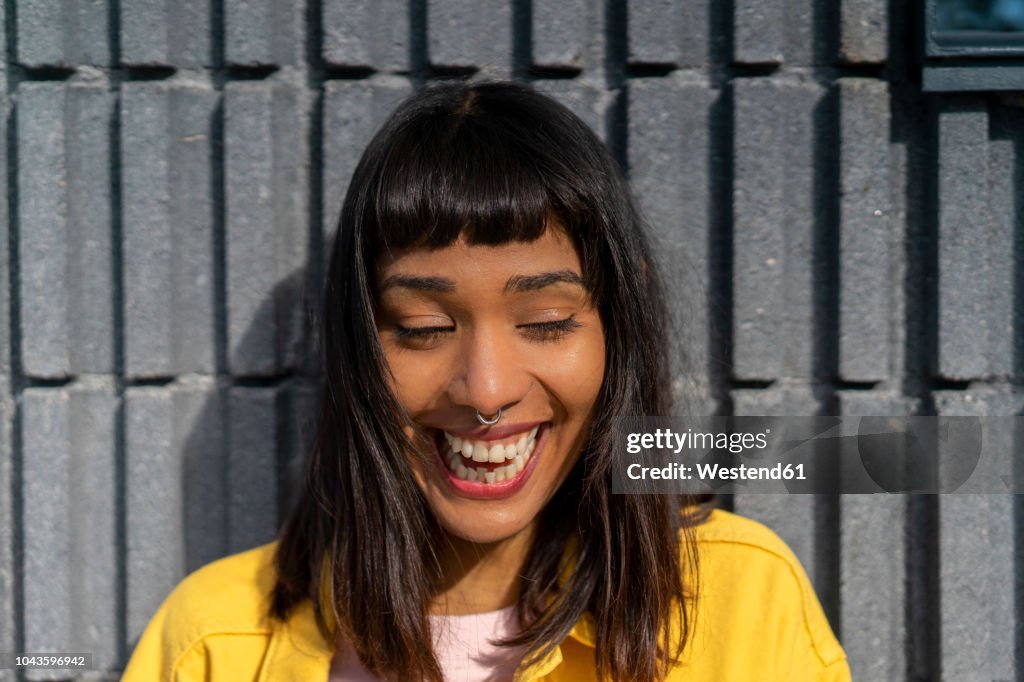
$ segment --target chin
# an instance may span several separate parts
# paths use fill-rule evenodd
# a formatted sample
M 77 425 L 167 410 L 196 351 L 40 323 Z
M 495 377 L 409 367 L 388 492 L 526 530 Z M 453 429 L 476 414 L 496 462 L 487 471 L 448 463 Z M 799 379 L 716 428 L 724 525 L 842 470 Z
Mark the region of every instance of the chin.
M 502 542 L 516 537 L 531 527 L 536 516 L 529 518 L 514 517 L 510 518 L 503 518 L 499 515 L 482 511 L 474 518 L 468 518 L 472 512 L 447 514 L 434 509 L 435 514 L 440 524 L 448 534 L 468 542 L 479 544 L 490 544 Z

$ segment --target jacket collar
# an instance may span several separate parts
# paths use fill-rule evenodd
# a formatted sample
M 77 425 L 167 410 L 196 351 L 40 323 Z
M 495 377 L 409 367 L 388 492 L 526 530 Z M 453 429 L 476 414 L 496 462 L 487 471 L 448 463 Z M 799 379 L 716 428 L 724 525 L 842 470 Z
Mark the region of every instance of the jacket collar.
M 579 642 L 592 648 L 596 648 L 596 634 L 597 630 L 595 620 L 593 616 L 590 612 L 585 612 L 569 633 L 569 635 Z
M 307 599 L 303 601 L 285 623 L 279 624 L 273 629 L 264 664 L 257 682 L 272 682 L 278 680 L 292 680 L 327 679 L 334 651 L 334 647 L 324 639 L 316 624 L 311 601 Z
M 257 682 L 269 682 L 283 680 L 327 679 L 335 647 L 322 636 L 316 624 L 311 601 L 307 599 L 299 605 L 287 622 L 273 629 L 263 668 Z M 521 668 L 514 677 L 514 682 L 526 682 L 539 679 L 548 674 L 562 662 L 561 647 L 556 647 L 549 655 L 528 668 Z M 570 631 L 569 636 L 592 649 L 596 641 L 596 625 L 591 613 L 585 613 Z
M 264 667 L 257 682 L 270 682 L 276 680 L 326 679 L 334 653 L 334 644 L 326 641 L 317 627 L 311 601 L 307 599 L 298 606 L 286 623 L 280 625 L 273 630 Z M 513 682 L 525 682 L 542 678 L 556 668 L 562 661 L 561 648 L 556 646 L 547 656 L 528 668 L 519 668 Z M 596 623 L 592 614 L 586 611 L 570 631 L 568 636 L 592 649 L 596 646 Z M 575 565 L 578 554 L 578 541 L 574 536 L 567 544 L 562 556 L 558 582 L 561 587 L 568 579 Z

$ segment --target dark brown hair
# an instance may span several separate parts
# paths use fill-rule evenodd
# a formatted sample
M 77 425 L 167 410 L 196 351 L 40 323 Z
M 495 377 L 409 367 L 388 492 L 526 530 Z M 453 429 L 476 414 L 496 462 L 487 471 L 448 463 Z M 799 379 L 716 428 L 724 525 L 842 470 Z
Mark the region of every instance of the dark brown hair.
M 538 660 L 561 642 L 584 613 L 591 612 L 596 624 L 596 668 L 613 680 L 651 681 L 662 678 L 692 631 L 696 553 L 692 527 L 703 511 L 697 500 L 669 495 L 612 495 L 612 420 L 615 416 L 671 414 L 667 350 L 667 315 L 644 229 L 620 169 L 596 135 L 564 106 L 522 84 L 457 82 L 422 89 L 400 105 L 365 149 L 345 198 L 324 293 L 323 336 L 326 383 L 316 439 L 306 470 L 304 490 L 281 533 L 275 561 L 279 573 L 271 613 L 282 620 L 304 599 L 312 599 L 318 625 L 329 642 L 340 632 L 350 639 L 363 665 L 374 674 L 400 680 L 441 680 L 426 612 L 439 578 L 437 551 L 442 532 L 401 454 L 414 448 L 400 427 L 409 418 L 389 388 L 387 364 L 374 323 L 373 267 L 382 252 L 416 245 L 445 246 L 462 235 L 471 244 L 496 244 L 537 239 L 553 216 L 572 239 L 580 255 L 584 278 L 602 317 L 608 361 L 587 440 L 571 473 L 541 514 L 540 529 L 523 571 L 518 612 L 525 629 L 507 644 L 529 644 L 528 659 Z M 565 565 L 567 547 L 575 547 L 571 563 Z

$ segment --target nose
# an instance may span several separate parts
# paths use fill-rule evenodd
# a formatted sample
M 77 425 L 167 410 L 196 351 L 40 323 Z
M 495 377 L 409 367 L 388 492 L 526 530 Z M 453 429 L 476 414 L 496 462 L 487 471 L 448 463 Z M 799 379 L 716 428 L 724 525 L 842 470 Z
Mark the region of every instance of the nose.
M 516 404 L 520 402 L 529 390 L 532 382 L 531 374 L 516 349 L 513 339 L 499 329 L 480 328 L 467 336 L 459 365 L 449 389 L 450 398 L 458 405 L 464 405 L 477 411 L 485 418 L 492 418 L 499 409 L 506 413 Z

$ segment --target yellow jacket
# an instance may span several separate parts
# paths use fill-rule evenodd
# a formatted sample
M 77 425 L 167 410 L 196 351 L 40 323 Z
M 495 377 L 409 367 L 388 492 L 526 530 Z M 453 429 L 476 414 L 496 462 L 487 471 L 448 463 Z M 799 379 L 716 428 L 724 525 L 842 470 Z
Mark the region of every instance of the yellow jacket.
M 805 573 L 792 551 L 770 530 L 757 522 L 717 509 L 697 530 L 701 583 L 694 634 L 681 661 L 669 676 L 669 682 L 795 681 L 850 682 L 850 673 L 844 653 L 834 636 Z M 318 632 L 308 600 L 283 624 L 267 617 L 267 596 L 273 583 L 273 543 L 208 564 L 183 580 L 159 608 L 139 640 L 122 680 L 129 682 L 157 682 L 311 680 L 326 682 L 334 648 Z M 547 658 L 516 674 L 515 682 L 580 682 L 596 679 L 593 660 L 594 622 L 585 616 Z

